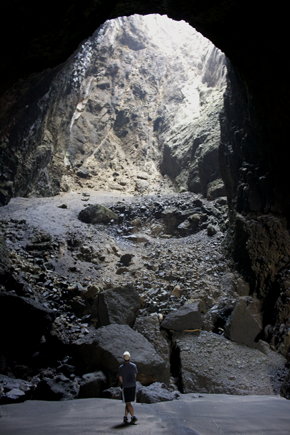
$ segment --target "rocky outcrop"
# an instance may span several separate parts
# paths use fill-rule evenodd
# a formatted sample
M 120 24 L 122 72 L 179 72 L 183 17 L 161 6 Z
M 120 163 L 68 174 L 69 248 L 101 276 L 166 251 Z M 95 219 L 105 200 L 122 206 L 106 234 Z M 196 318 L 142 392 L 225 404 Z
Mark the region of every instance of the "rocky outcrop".
M 277 175 L 273 174 L 273 168 L 280 157 L 269 159 L 264 158 L 264 149 L 271 138 L 258 128 L 259 119 L 247 90 L 230 65 L 228 69 L 229 79 L 225 97 L 224 112 L 221 123 L 221 138 L 220 157 L 222 177 L 224 181 L 229 204 L 230 229 L 228 241 L 228 251 L 233 257 L 239 271 L 250 284 L 250 293 L 261 300 L 263 305 L 263 331 L 262 336 L 275 347 L 281 345 L 282 354 L 287 355 L 289 351 L 288 343 L 289 307 L 282 276 L 285 277 L 285 272 L 289 267 L 289 245 L 288 219 L 284 216 L 289 214 L 288 207 L 282 198 L 285 185 L 281 185 L 277 191 Z M 282 163 L 276 173 L 282 174 Z

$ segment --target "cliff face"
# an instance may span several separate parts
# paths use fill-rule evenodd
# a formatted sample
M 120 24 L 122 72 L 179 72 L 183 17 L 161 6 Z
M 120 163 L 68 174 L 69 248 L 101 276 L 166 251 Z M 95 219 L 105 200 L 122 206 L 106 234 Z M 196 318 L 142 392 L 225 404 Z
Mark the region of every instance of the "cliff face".
M 13 93 L 9 95 L 13 112 L 12 122 L 5 123 L 5 155 L 9 155 L 9 162 L 5 162 L 6 179 L 2 186 L 4 198 L 9 196 L 9 188 L 15 195 L 40 194 L 50 195 L 62 190 L 84 186 L 98 189 L 145 193 L 160 191 L 187 189 L 213 197 L 222 193 L 222 183 L 216 181 L 220 176 L 217 154 L 220 138 L 219 116 L 222 109 L 226 75 L 225 56 L 206 39 L 184 22 L 175 22 L 164 16 L 153 15 L 143 16 L 135 15 L 108 21 L 95 32 L 59 70 L 45 73 L 32 83 L 27 83 L 23 98 L 26 102 L 24 111 L 15 105 Z M 7 109 L 6 120 L 11 112 Z

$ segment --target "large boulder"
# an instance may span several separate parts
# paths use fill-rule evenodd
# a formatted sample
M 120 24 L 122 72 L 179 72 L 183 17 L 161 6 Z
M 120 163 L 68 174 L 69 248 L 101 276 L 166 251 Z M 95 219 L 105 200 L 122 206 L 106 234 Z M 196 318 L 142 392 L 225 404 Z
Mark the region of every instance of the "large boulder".
M 0 374 L 0 404 L 9 403 L 14 403 L 23 401 L 31 398 L 31 396 L 34 386 L 31 382 L 26 381 L 22 379 L 11 378 L 7 376 Z
M 164 383 L 156 382 L 148 386 L 143 386 L 138 383 L 137 386 L 137 402 L 144 403 L 156 403 L 166 401 L 170 401 L 178 399 L 180 396 L 180 392 L 170 390 Z
M 194 329 L 200 329 L 202 322 L 202 318 L 199 306 L 199 302 L 195 302 L 195 303 L 183 305 L 179 310 L 173 311 L 167 315 L 161 324 L 162 328 L 170 330 L 179 331 Z
M 122 355 L 125 350 L 129 350 L 131 354 L 133 362 L 137 364 L 138 370 L 138 380 L 143 384 L 150 384 L 157 381 L 162 382 L 169 382 L 169 371 L 165 362 L 157 352 L 153 346 L 144 336 L 130 328 L 128 325 L 112 324 L 96 329 L 90 328 L 89 334 L 79 339 L 71 345 L 71 351 L 79 369 L 85 372 L 101 370 L 107 375 L 111 383 L 115 382 L 119 365 L 122 361 Z
M 80 212 L 78 216 L 79 220 L 80 220 L 86 223 L 97 224 L 107 224 L 118 219 L 118 217 L 113 211 L 106 207 L 102 205 L 98 204 L 94 205 L 92 205 L 88 206 Z
M 99 294 L 97 304 L 97 316 L 99 325 L 102 326 L 108 325 L 113 323 L 133 325 L 138 311 L 141 306 L 141 298 L 133 286 L 126 286 L 124 287 L 118 287 Z
M 224 337 L 210 332 L 203 332 L 198 335 L 181 333 L 175 335 L 174 339 L 176 350 L 179 354 L 181 375 L 184 393 L 194 392 L 232 394 L 279 394 L 282 382 L 283 382 L 286 358 L 268 349 L 267 353 L 263 353 L 257 349 L 252 349 L 246 346 L 231 342 Z
M 237 302 L 233 311 L 230 317 L 228 324 L 226 328 L 226 333 L 227 337 L 231 340 L 241 344 L 244 344 L 251 347 L 255 347 L 257 343 L 257 336 L 261 333 L 263 328 L 262 307 L 261 301 L 250 297 L 241 297 Z
M 152 343 L 155 348 L 165 361 L 169 361 L 169 343 L 166 337 L 166 331 L 160 330 L 160 323 L 159 316 L 155 313 L 149 316 L 138 316 L 134 324 L 134 329 L 143 335 L 146 339 Z
M 80 383 L 79 398 L 81 398 L 100 397 L 103 390 L 104 390 L 106 383 L 106 377 L 103 372 L 99 371 L 96 372 L 84 374 L 81 379 Z

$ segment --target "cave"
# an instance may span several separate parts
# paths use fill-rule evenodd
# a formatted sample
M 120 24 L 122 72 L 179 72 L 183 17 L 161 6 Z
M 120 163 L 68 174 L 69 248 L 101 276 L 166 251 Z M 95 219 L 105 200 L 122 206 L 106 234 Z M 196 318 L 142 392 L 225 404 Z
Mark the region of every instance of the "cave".
M 42 8 L 30 0 L 25 6 L 16 1 L 1 6 L 7 21 L 1 66 L 1 105 L 0 120 L 1 142 L 1 172 L 0 189 L 2 238 L 1 243 L 1 330 L 10 325 L 2 343 L 1 368 L 4 388 L 3 403 L 35 398 L 45 399 L 86 397 L 88 382 L 94 382 L 95 397 L 113 397 L 114 376 L 125 343 L 138 348 L 139 381 L 144 388 L 160 381 L 174 389 L 171 376 L 178 376 L 175 389 L 182 384 L 182 393 L 280 394 L 289 399 L 289 252 L 289 212 L 287 144 L 289 111 L 287 104 L 289 66 L 285 64 L 286 36 L 285 11 L 265 5 L 261 9 L 248 2 L 240 4 L 229 1 L 185 2 L 95 2 L 49 3 Z M 114 34 L 110 24 L 116 19 L 122 29 L 127 18 L 153 16 L 160 14 L 178 22 L 185 21 L 216 46 L 206 61 L 214 67 L 203 79 L 204 106 L 217 82 L 224 88 L 218 114 L 210 115 L 219 127 L 218 136 L 210 123 L 211 136 L 202 130 L 194 137 L 188 135 L 194 124 L 185 127 L 181 104 L 185 95 L 176 87 L 163 105 L 181 110 L 181 119 L 176 132 L 170 130 L 175 113 L 148 108 L 147 89 L 131 78 L 130 90 L 121 76 L 115 56 L 127 56 L 127 76 L 131 74 L 134 57 L 127 54 L 142 52 L 142 42 L 128 35 L 118 36 L 125 54 L 115 55 L 109 45 L 98 52 L 99 67 L 91 66 L 91 75 L 79 84 L 94 41 L 92 35 Z M 140 114 L 136 108 L 128 110 L 131 94 L 147 107 L 145 129 L 140 128 Z M 250 358 L 256 358 L 260 365 L 251 369 L 259 386 L 239 383 L 238 371 L 243 379 L 249 377 Z M 230 363 L 224 376 L 218 368 L 221 354 Z M 64 239 L 57 228 L 66 212 L 66 232 Z M 106 66 L 106 73 L 95 84 L 91 76 Z M 192 368 L 209 359 L 211 367 L 197 372 Z M 174 75 L 166 76 L 160 67 L 159 85 L 163 79 L 174 83 Z M 22 394 L 9 395 L 13 378 Z M 111 192 L 110 198 L 102 199 L 95 194 L 97 190 Z M 151 80 L 150 69 L 142 59 L 144 77 Z M 106 147 L 92 150 L 91 143 L 104 142 Z M 219 144 L 205 152 L 203 147 L 206 142 Z M 114 89 L 115 107 L 107 95 L 110 89 Z M 159 136 L 159 148 L 146 147 Z M 269 388 L 261 381 L 270 370 Z M 15 333 L 27 316 L 26 327 L 19 334 Z M 131 205 L 127 201 L 127 193 L 137 196 Z M 150 354 L 153 371 L 143 361 Z M 77 99 L 71 90 L 75 87 L 83 98 Z M 157 164 L 147 165 L 150 152 Z M 21 344 L 16 354 L 11 341 Z M 90 98 L 92 91 L 99 95 L 99 100 Z M 194 113 L 194 101 L 187 109 Z M 123 242 L 117 246 L 112 237 Z M 225 376 L 236 382 L 224 382 Z M 106 279 L 99 278 L 106 269 Z M 242 362 L 237 367 L 237 354 Z M 82 117 L 86 109 L 90 117 Z

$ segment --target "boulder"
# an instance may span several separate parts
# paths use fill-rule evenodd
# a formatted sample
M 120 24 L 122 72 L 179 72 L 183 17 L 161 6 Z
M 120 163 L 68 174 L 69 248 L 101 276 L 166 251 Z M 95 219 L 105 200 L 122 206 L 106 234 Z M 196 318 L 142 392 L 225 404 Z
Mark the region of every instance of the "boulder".
M 0 374 L 0 404 L 10 403 L 14 403 L 23 401 L 29 399 L 34 388 L 34 385 L 30 382 L 26 381 L 22 379 L 11 378 L 7 376 Z
M 166 363 L 156 351 L 152 344 L 142 335 L 132 329 L 128 325 L 112 324 L 98 329 L 90 328 L 89 333 L 85 336 L 75 341 L 71 346 L 71 352 L 75 359 L 78 368 L 85 372 L 101 370 L 108 376 L 110 383 L 115 382 L 119 365 L 122 361 L 122 355 L 125 350 L 129 350 L 131 354 L 133 362 L 137 364 L 138 370 L 138 380 L 143 384 L 149 384 L 157 381 L 164 382 L 168 382 L 169 375 Z
M 160 330 L 160 321 L 158 315 L 155 313 L 149 316 L 138 316 L 134 324 L 134 329 L 143 335 L 146 339 L 152 343 L 155 348 L 165 361 L 169 361 L 169 343 L 165 337 L 166 332 Z
M 107 224 L 111 222 L 111 221 L 115 221 L 118 220 L 118 217 L 113 211 L 106 207 L 98 204 L 94 205 L 92 205 L 88 206 L 79 213 L 78 218 L 80 220 L 83 222 L 87 223 L 96 224 Z
M 133 325 L 138 311 L 141 306 L 141 299 L 134 287 L 128 286 L 120 287 L 108 290 L 98 295 L 97 308 L 97 316 L 99 325 L 102 326 L 108 325 L 112 323 Z
M 227 337 L 231 340 L 241 344 L 244 344 L 250 347 L 255 347 L 257 342 L 257 337 L 262 331 L 263 327 L 262 308 L 261 301 L 248 296 L 244 297 L 240 297 L 235 306 L 230 317 L 227 325 L 225 331 Z
M 161 324 L 162 328 L 170 330 L 179 331 L 194 329 L 200 329 L 202 322 L 202 318 L 199 306 L 199 302 L 195 302 L 195 303 L 183 305 L 179 310 L 173 311 L 167 315 Z
M 103 389 L 102 396 L 104 398 L 108 398 L 113 399 L 122 400 L 122 391 L 120 387 L 110 387 L 104 390 Z
M 267 354 L 263 353 L 257 349 L 253 349 L 243 345 L 232 342 L 224 337 L 213 333 L 203 331 L 198 335 L 182 333 L 176 334 L 173 338 L 178 356 L 180 375 L 182 383 L 182 392 L 187 393 L 194 392 L 218 394 L 271 394 L 279 394 L 284 375 L 286 359 L 281 355 L 273 351 L 269 350 Z
M 73 399 L 78 397 L 79 391 L 79 384 L 77 378 L 71 379 L 68 378 L 62 374 L 60 374 L 52 378 L 44 377 L 38 384 L 33 396 L 33 399 L 38 400 L 68 400 Z
M 137 402 L 144 403 L 156 403 L 166 401 L 170 401 L 178 399 L 180 396 L 180 392 L 170 390 L 164 383 L 156 382 L 148 386 L 143 386 L 139 383 L 137 383 Z
M 80 384 L 80 388 L 78 398 L 82 398 L 99 397 L 101 396 L 101 393 L 105 386 L 106 382 L 106 377 L 103 372 L 99 371 L 96 372 L 84 374 L 81 379 Z

